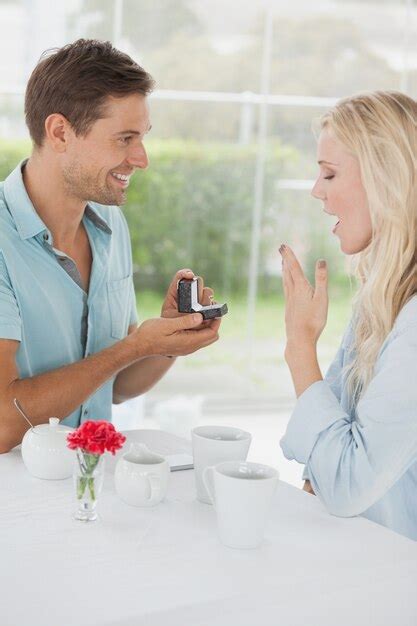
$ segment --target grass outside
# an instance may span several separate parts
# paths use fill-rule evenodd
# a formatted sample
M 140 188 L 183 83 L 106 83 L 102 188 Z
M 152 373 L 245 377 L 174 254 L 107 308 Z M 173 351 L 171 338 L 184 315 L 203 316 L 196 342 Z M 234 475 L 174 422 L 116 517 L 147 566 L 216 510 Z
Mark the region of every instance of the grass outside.
M 253 342 L 248 342 L 247 321 L 247 304 L 244 297 L 233 297 L 228 300 L 229 312 L 223 320 L 220 330 L 220 340 L 211 346 L 179 360 L 171 372 L 149 394 L 150 398 L 162 396 L 168 397 L 178 392 L 179 389 L 189 389 L 209 397 L 249 397 L 264 398 L 276 396 L 283 398 L 293 397 L 293 389 L 289 371 L 284 359 L 285 340 L 284 301 L 278 294 L 274 297 L 259 297 L 256 310 Z M 350 316 L 351 299 L 346 290 L 341 290 L 336 286 L 330 288 L 330 303 L 327 325 L 318 343 L 318 358 L 324 374 L 335 354 Z M 141 320 L 159 315 L 162 298 L 157 294 L 149 292 L 140 292 L 137 298 L 139 315 Z
M 290 372 L 284 358 L 285 339 L 284 298 L 278 294 L 270 297 L 259 297 L 256 310 L 253 344 L 249 345 L 247 338 L 247 303 L 244 297 L 232 297 L 227 300 L 229 312 L 223 320 L 220 333 L 220 340 L 211 346 L 186 357 L 177 359 L 174 367 L 145 396 L 144 411 L 146 428 L 160 427 L 180 436 L 189 436 L 190 429 L 199 424 L 218 424 L 238 427 L 250 431 L 253 437 L 249 459 L 279 468 L 282 480 L 301 487 L 301 466 L 284 458 L 278 444 L 284 433 L 295 403 L 295 395 Z M 323 376 L 335 354 L 350 316 L 351 306 L 351 293 L 333 284 L 329 289 L 330 299 L 328 322 L 318 345 L 318 356 Z M 163 297 L 153 292 L 146 291 L 136 294 L 140 320 L 159 315 Z
M 277 339 L 281 341 L 285 339 L 285 323 L 284 319 L 285 305 L 282 295 L 262 297 L 258 298 L 256 308 L 254 330 L 254 340 Z M 320 340 L 321 345 L 332 347 L 338 344 L 350 317 L 352 296 L 347 290 L 336 287 L 329 289 L 329 310 L 327 324 Z M 229 313 L 223 319 L 221 329 L 221 337 L 225 340 L 246 340 L 248 331 L 247 312 L 247 302 L 244 296 L 234 296 L 228 300 Z M 153 317 L 159 316 L 163 297 L 158 294 L 148 291 L 137 293 L 137 307 L 141 321 Z

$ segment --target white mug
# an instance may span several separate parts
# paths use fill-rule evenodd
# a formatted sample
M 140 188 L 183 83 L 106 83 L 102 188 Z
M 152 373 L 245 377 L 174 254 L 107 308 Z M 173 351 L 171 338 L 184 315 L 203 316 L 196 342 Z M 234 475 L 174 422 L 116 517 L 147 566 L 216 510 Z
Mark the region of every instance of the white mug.
M 157 504 L 163 500 L 166 494 L 170 470 L 168 462 L 163 456 L 153 453 L 143 444 L 133 443 L 128 453 L 122 455 L 117 462 L 115 472 L 115 485 L 116 491 L 120 498 L 129 505 L 143 507 L 151 507 Z
M 203 479 L 215 507 L 217 518 L 218 534 L 222 543 L 228 547 L 244 549 L 258 547 L 262 542 L 268 514 L 274 493 L 278 483 L 279 476 L 278 471 L 271 467 L 257 463 L 232 461 L 219 464 L 213 467 L 209 467 L 204 470 Z
M 200 426 L 192 430 L 192 438 L 197 499 L 202 502 L 210 504 L 212 503 L 203 481 L 202 475 L 204 469 L 208 466 L 212 466 L 224 461 L 235 460 L 246 460 L 252 437 L 249 432 L 237 428 L 225 426 Z

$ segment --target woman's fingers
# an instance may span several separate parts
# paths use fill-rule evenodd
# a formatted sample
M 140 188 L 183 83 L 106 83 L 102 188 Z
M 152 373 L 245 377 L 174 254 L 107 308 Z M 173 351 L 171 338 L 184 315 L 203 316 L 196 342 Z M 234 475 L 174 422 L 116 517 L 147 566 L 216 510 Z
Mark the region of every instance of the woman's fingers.
M 289 291 L 296 284 L 304 283 L 310 287 L 311 291 L 313 291 L 311 286 L 305 276 L 302 268 L 296 256 L 289 246 L 282 244 L 279 251 L 282 257 L 282 273 L 284 292 L 286 298 Z M 321 259 L 316 263 L 315 280 L 315 284 L 314 297 L 320 297 L 327 293 L 327 265 L 325 260 Z
M 327 286 L 327 270 L 326 263 L 322 260 L 316 263 L 315 282 L 315 289 L 307 280 L 300 264 L 291 249 L 283 244 L 279 249 L 283 260 L 282 275 L 285 300 L 285 319 L 287 335 L 287 339 L 294 337 L 303 337 L 308 341 L 317 340 L 326 324 L 328 303 Z
M 305 276 L 302 268 L 297 258 L 292 250 L 285 244 L 281 244 L 280 251 L 283 257 L 285 263 L 292 278 L 294 282 L 304 281 L 308 282 Z
M 327 287 L 328 279 L 327 264 L 324 259 L 320 259 L 316 264 L 315 273 L 315 285 L 314 298 L 317 299 L 327 298 Z
M 289 270 L 288 264 L 284 255 L 284 250 L 282 244 L 279 249 L 282 259 L 282 278 L 284 294 L 286 300 L 288 300 L 289 293 L 292 288 L 294 284 L 291 274 Z
M 283 260 L 282 267 L 282 276 L 284 292 L 285 298 L 287 299 L 294 285 L 294 282 L 291 276 L 291 274 L 285 261 L 286 260 Z
M 283 267 L 282 276 L 282 281 L 283 289 L 285 300 L 286 302 L 288 299 L 288 286 L 287 286 L 284 274 L 284 269 Z

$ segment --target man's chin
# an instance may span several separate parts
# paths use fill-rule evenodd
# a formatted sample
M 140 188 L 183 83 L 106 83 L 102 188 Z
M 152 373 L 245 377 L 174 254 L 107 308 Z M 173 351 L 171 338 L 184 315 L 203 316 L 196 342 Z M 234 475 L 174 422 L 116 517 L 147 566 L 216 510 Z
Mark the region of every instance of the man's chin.
M 124 191 L 120 191 L 120 193 L 114 193 L 114 190 L 112 193 L 102 194 L 98 194 L 90 198 L 90 201 L 107 206 L 111 206 L 113 205 L 120 206 L 125 204 L 127 200 L 127 196 Z

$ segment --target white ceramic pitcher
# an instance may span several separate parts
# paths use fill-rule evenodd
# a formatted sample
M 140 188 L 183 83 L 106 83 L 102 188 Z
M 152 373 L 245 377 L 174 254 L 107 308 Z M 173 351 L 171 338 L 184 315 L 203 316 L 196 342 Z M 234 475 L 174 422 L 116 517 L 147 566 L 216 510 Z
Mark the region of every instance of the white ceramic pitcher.
M 124 502 L 133 506 L 146 507 L 151 507 L 162 501 L 166 494 L 170 470 L 168 462 L 164 457 L 151 451 L 145 444 L 135 442 L 131 444 L 129 451 L 121 456 L 117 462 L 115 472 L 115 484 L 116 492 Z

